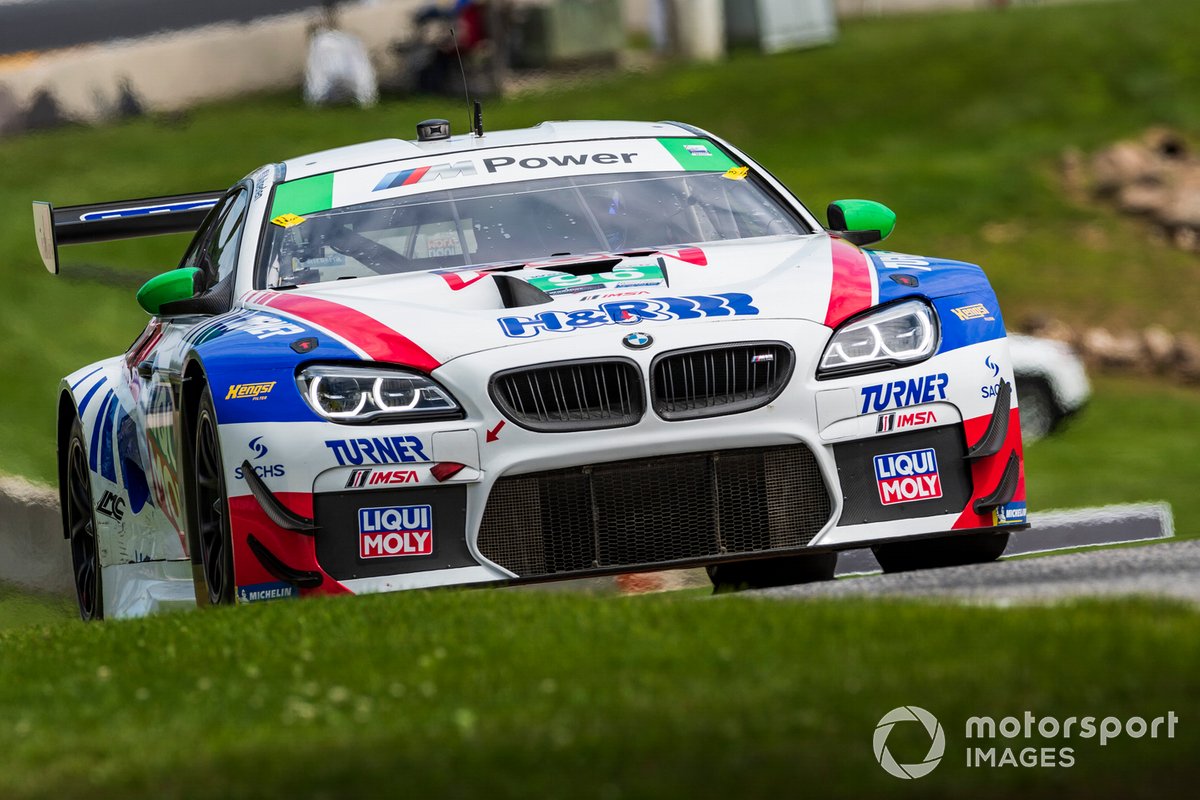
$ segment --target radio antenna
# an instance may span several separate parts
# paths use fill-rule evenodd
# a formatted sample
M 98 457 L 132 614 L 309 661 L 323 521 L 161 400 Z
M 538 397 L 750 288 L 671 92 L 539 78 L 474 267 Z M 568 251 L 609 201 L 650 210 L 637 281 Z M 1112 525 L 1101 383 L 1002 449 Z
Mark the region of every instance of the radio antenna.
M 472 115 L 472 106 L 468 83 L 460 47 L 459 48 L 454 24 L 452 23 L 449 28 L 456 54 L 464 89 L 464 95 L 466 100 L 468 112 L 468 126 L 473 132 L 475 129 L 474 121 Z

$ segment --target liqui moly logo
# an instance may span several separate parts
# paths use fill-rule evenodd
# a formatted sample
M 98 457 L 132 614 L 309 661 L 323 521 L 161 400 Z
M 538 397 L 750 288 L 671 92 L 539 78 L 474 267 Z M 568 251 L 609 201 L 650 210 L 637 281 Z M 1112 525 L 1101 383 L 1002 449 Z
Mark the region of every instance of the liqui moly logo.
M 939 473 L 934 449 L 928 448 L 918 450 L 875 456 L 873 460 L 880 499 L 883 505 L 889 505 L 938 498 L 942 496 Z
M 432 512 L 430 504 L 402 506 L 365 508 L 359 510 L 360 558 L 364 559 L 409 556 L 424 556 L 432 554 Z

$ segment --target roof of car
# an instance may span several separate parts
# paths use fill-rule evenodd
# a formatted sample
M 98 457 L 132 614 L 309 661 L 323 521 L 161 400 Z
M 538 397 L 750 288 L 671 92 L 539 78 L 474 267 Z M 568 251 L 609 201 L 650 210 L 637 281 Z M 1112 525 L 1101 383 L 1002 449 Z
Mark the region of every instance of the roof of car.
M 449 154 L 498 147 L 586 140 L 694 135 L 694 131 L 676 124 L 667 122 L 599 121 L 548 121 L 529 128 L 488 132 L 482 137 L 464 134 L 437 141 L 424 142 L 398 139 L 385 139 L 342 147 L 301 156 L 285 161 L 285 180 L 291 180 L 361 166 L 441 154 Z

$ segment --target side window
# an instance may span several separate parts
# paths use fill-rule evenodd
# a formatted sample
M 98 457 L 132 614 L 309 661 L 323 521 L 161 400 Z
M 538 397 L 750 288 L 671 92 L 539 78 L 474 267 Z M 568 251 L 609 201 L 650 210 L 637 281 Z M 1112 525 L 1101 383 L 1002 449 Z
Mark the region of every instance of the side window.
M 208 275 L 209 286 L 213 286 L 231 276 L 235 271 L 249 199 L 249 192 L 242 190 L 230 198 L 226 210 L 217 223 L 205 247 L 206 253 L 205 263 L 202 267 Z
M 218 203 L 207 216 L 193 237 L 179 264 L 179 268 L 200 267 L 203 254 L 217 221 L 222 217 L 230 200 L 226 199 Z
M 233 272 L 249 199 L 248 191 L 241 190 L 222 199 L 205 220 L 193 238 L 179 266 L 199 268 L 206 273 L 208 286 L 212 287 L 220 280 Z

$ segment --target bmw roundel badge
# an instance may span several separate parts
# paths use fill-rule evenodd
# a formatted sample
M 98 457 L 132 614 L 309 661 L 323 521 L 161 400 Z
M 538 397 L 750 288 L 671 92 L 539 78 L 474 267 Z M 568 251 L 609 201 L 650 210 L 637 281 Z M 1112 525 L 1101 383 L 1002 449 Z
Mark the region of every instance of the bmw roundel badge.
M 652 344 L 653 340 L 650 335 L 640 332 L 634 332 L 624 336 L 622 341 L 625 346 L 634 349 L 643 349 Z

